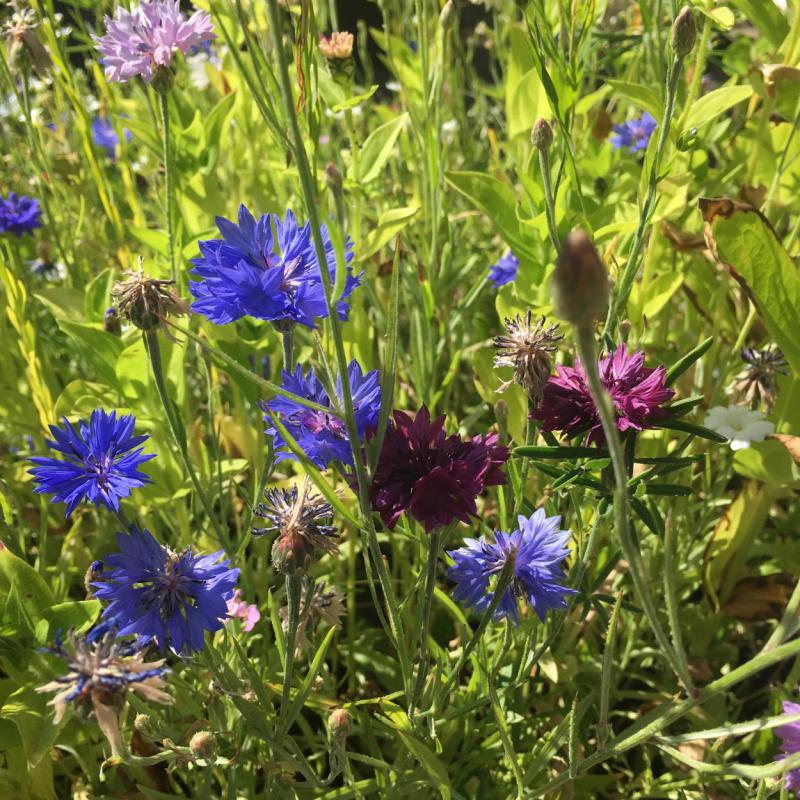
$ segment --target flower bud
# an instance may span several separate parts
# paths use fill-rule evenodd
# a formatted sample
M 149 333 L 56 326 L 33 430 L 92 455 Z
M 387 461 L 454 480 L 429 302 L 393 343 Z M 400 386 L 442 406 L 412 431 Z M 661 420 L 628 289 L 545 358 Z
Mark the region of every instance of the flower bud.
M 327 185 L 333 190 L 336 190 L 341 188 L 343 181 L 342 174 L 333 162 L 328 162 L 325 169 Z
M 694 15 L 690 7 L 684 6 L 675 19 L 672 29 L 671 40 L 672 49 L 678 58 L 685 58 L 692 50 L 695 44 L 697 31 Z
M 94 587 L 92 585 L 102 574 L 104 565 L 102 561 L 96 560 L 91 563 L 86 572 L 84 578 L 84 583 L 88 598 L 92 596 Z
M 329 729 L 333 736 L 338 739 L 345 739 L 352 734 L 352 717 L 346 709 L 340 708 L 331 712 L 328 721 Z
M 570 233 L 565 242 L 552 278 L 552 287 L 555 310 L 559 317 L 577 326 L 590 325 L 603 316 L 607 306 L 609 291 L 609 281 L 605 267 L 589 236 L 583 230 L 577 229 Z
M 354 38 L 353 34 L 345 31 L 334 31 L 330 37 L 324 36 L 320 36 L 319 49 L 328 61 L 349 59 L 352 55 L 354 42 Z
M 553 141 L 553 133 L 551 127 L 545 119 L 539 118 L 534 125 L 531 134 L 531 142 L 536 149 L 542 151 L 547 151 L 550 147 Z
M 192 736 L 189 745 L 190 750 L 196 758 L 210 759 L 214 756 L 215 750 L 213 735 L 210 731 L 199 731 Z
M 148 714 L 140 713 L 135 716 L 134 723 L 135 730 L 145 737 L 152 740 L 158 738 L 158 731 L 151 718 Z
M 116 309 L 113 307 L 109 307 L 106 311 L 103 318 L 103 326 L 105 331 L 117 336 L 121 336 L 121 321 Z
M 289 531 L 276 539 L 272 547 L 272 559 L 273 565 L 277 571 L 285 575 L 292 575 L 296 573 L 305 571 L 311 564 L 315 548 L 309 538 L 298 532 Z

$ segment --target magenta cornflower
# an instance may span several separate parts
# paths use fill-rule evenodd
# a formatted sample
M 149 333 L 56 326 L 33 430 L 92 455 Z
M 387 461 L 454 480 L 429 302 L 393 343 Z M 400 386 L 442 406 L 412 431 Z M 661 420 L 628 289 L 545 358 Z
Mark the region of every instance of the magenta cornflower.
M 800 722 L 791 722 L 775 728 L 775 734 L 782 739 L 781 749 L 784 758 L 800 752 Z M 793 793 L 796 797 L 800 797 L 800 768 L 788 771 L 784 778 L 786 790 Z M 787 715 L 800 713 L 800 704 L 784 701 L 782 705 L 783 713 Z
M 660 405 L 671 399 L 675 393 L 666 386 L 666 371 L 664 367 L 650 368 L 644 366 L 644 352 L 629 352 L 624 344 L 620 344 L 614 352 L 601 358 L 598 365 L 602 383 L 611 397 L 616 414 L 617 428 L 623 435 L 628 429 L 639 430 L 652 427 L 651 423 L 665 417 L 667 412 Z M 605 440 L 595 405 L 591 397 L 582 364 L 578 360 L 574 367 L 556 366 L 556 375 L 550 377 L 545 386 L 540 406 L 530 416 L 542 421 L 542 431 L 560 431 L 568 438 L 587 431 L 586 443 L 602 444 Z
M 372 509 L 380 513 L 385 526 L 393 529 L 404 510 L 424 525 L 426 533 L 457 520 L 470 523 L 470 516 L 477 516 L 476 497 L 488 486 L 507 483 L 503 468 L 509 454 L 508 448 L 500 445 L 497 434 L 476 437 L 464 442 L 459 434 L 447 436 L 444 430 L 444 415 L 432 420 L 427 407 L 423 406 L 414 419 L 399 410 L 394 412 L 394 424 L 387 429 L 372 485 Z
M 186 54 L 193 47 L 201 46 L 216 38 L 210 15 L 204 11 L 196 11 L 188 18 L 181 14 L 179 0 L 148 0 L 129 10 L 117 6 L 114 18 L 105 16 L 106 32 L 104 36 L 93 36 L 97 48 L 102 55 L 101 63 L 104 67 L 106 79 L 122 83 L 139 76 L 149 84 L 159 69 L 168 70 L 176 53 Z

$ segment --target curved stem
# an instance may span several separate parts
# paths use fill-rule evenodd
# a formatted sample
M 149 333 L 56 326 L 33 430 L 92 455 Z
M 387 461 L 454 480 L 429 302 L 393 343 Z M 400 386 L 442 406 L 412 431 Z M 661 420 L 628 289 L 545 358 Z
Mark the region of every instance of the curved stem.
M 165 188 L 165 205 L 167 221 L 168 249 L 168 257 L 171 280 L 177 281 L 177 269 L 175 260 L 174 243 L 173 210 L 173 180 L 171 156 L 168 97 L 168 89 L 162 89 L 158 92 L 160 109 L 162 120 L 162 136 Z
M 591 326 L 579 325 L 575 329 L 577 351 L 586 374 L 588 386 L 599 416 L 611 459 L 615 483 L 613 500 L 615 525 L 639 599 L 654 635 L 660 647 L 678 678 L 690 694 L 694 693 L 694 687 L 685 665 L 681 663 L 658 618 L 657 611 L 648 586 L 648 578 L 640 551 L 631 531 L 628 509 L 627 473 L 624 456 L 616 424 L 615 414 L 608 394 L 601 381 L 597 363 L 594 335 Z
M 181 456 L 182 461 L 204 510 L 214 529 L 220 544 L 227 549 L 227 540 L 213 512 L 211 504 L 193 466 L 190 461 L 185 436 L 166 388 L 159 343 L 156 330 L 150 330 L 143 333 L 144 342 L 150 360 L 158 394 L 166 413 L 168 424 Z
M 290 705 L 290 698 L 294 664 L 301 592 L 301 578 L 295 574 L 287 574 L 285 579 L 287 600 L 287 621 L 286 650 L 283 685 L 278 730 L 278 738 L 285 733 L 284 728 Z

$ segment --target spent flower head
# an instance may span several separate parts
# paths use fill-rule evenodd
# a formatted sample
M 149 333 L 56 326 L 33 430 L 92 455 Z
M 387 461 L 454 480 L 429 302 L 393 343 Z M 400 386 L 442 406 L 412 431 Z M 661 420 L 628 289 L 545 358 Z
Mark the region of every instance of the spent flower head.
M 570 552 L 567 545 L 572 536 L 570 531 L 560 530 L 561 516 L 546 517 L 544 509 L 540 509 L 529 517 L 519 516 L 517 529 L 511 533 L 497 531 L 492 542 L 484 536 L 479 539 L 465 539 L 465 546 L 447 553 L 455 561 L 447 574 L 457 585 L 453 594 L 454 598 L 479 613 L 487 609 L 493 600 L 496 583 L 508 560 L 514 558 L 513 575 L 493 614 L 494 621 L 507 617 L 514 623 L 518 622 L 518 599 L 525 599 L 543 622 L 548 609 L 566 609 L 565 597 L 577 592 L 563 585 L 565 578 L 561 565 Z
M 620 344 L 614 352 L 600 358 L 598 365 L 601 381 L 611 398 L 615 413 L 618 431 L 622 434 L 630 429 L 641 430 L 652 426 L 653 422 L 665 418 L 666 412 L 660 406 L 673 397 L 674 392 L 666 386 L 666 371 L 664 367 L 650 368 L 644 366 L 644 352 L 629 352 L 624 344 Z M 542 431 L 560 431 L 568 438 L 587 431 L 587 444 L 595 443 L 600 444 L 605 441 L 598 413 L 590 392 L 583 367 L 578 359 L 574 367 L 556 365 L 556 375 L 550 377 L 544 389 L 541 405 L 530 416 L 542 421 Z
M 505 334 L 494 338 L 493 344 L 497 351 L 494 361 L 495 368 L 512 367 L 514 371 L 513 380 L 505 382 L 498 391 L 505 391 L 514 381 L 523 387 L 527 393 L 533 409 L 538 407 L 551 370 L 551 355 L 557 351 L 559 342 L 564 338 L 559 332 L 559 325 L 555 324 L 545 327 L 546 317 L 540 317 L 534 325 L 532 321 L 532 312 L 528 310 L 524 319 L 518 315 L 512 319 L 505 318 Z
M 106 78 L 110 81 L 125 82 L 138 76 L 149 84 L 158 75 L 168 80 L 173 59 L 178 52 L 186 55 L 192 47 L 200 46 L 216 38 L 210 15 L 204 11 L 197 10 L 188 18 L 181 13 L 179 0 L 146 0 L 128 10 L 117 5 L 114 18 L 105 16 L 106 33 L 102 36 L 93 36 L 97 48 L 102 56 L 101 62 L 105 69 Z
M 29 471 L 37 483 L 36 493 L 53 494 L 53 502 L 66 502 L 66 517 L 84 500 L 118 512 L 120 500 L 129 496 L 131 490 L 151 482 L 149 477 L 138 469 L 142 464 L 155 457 L 155 453 L 146 455 L 140 445 L 150 437 L 146 434 L 133 435 L 136 418 L 132 415 L 117 416 L 116 411 L 107 412 L 103 409 L 94 409 L 88 422 L 79 421 L 76 428 L 64 417 L 64 430 L 54 425 L 49 427 L 54 439 L 47 441 L 48 447 L 64 455 L 63 459 L 47 457 L 31 457 L 35 467 Z
M 789 375 L 787 362 L 781 350 L 773 345 L 760 350 L 748 348 L 742 349 L 741 356 L 746 365 L 737 378 L 733 387 L 737 396 L 749 405 L 754 406 L 761 402 L 767 412 L 771 410 L 775 401 L 777 386 L 777 375 Z
M 95 597 L 107 602 L 102 619 L 117 621 L 120 636 L 136 634 L 145 639 L 153 639 L 162 650 L 169 645 L 177 654 L 203 649 L 205 631 L 220 631 L 228 614 L 228 602 L 233 596 L 239 570 L 230 568 L 228 559 L 220 561 L 222 551 L 204 556 L 195 554 L 189 548 L 176 552 L 159 544 L 149 532 L 132 526 L 129 534 L 119 533 L 116 540 L 120 551 L 104 558 L 104 571 L 95 585 Z
M 39 25 L 35 11 L 31 8 L 21 8 L 15 3 L 17 7 L 3 27 L 2 32 L 8 43 L 9 64 L 13 71 L 26 72 L 32 65 L 37 72 L 42 73 L 49 69 L 52 63 L 49 54 L 38 38 L 36 32 Z
M 464 441 L 459 434 L 447 435 L 444 430 L 444 415 L 432 420 L 428 408 L 423 405 L 414 419 L 400 411 L 394 411 L 393 422 L 387 429 L 375 472 L 371 489 L 372 508 L 381 514 L 384 525 L 393 529 L 404 511 L 423 524 L 427 532 L 457 520 L 467 523 L 477 514 L 476 498 L 487 486 L 505 484 L 504 466 L 509 454 L 508 448 L 499 444 L 499 437 L 494 433 Z
M 125 274 L 125 279 L 114 284 L 111 293 L 117 304 L 119 312 L 138 328 L 147 331 L 160 327 L 168 333 L 165 320 L 171 315 L 180 316 L 190 314 L 189 306 L 176 294 L 173 287 L 176 281 L 150 278 L 144 275 L 140 260 L 140 267 L 138 271 L 129 270 Z
M 273 563 L 280 572 L 290 574 L 307 569 L 317 550 L 327 553 L 335 553 L 338 548 L 336 527 L 331 523 L 333 512 L 331 505 L 320 496 L 310 491 L 310 482 L 306 477 L 300 489 L 295 485 L 290 489 L 267 489 L 264 494 L 265 500 L 254 509 L 254 514 L 265 519 L 268 523 L 263 527 L 253 529 L 253 535 L 277 534 L 272 550 Z

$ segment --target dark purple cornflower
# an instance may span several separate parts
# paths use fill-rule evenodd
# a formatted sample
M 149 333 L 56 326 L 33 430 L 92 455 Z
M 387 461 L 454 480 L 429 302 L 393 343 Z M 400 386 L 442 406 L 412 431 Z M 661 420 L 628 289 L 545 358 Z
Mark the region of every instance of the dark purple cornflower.
M 650 427 L 652 422 L 664 418 L 667 412 L 659 406 L 673 397 L 674 391 L 665 385 L 666 371 L 664 367 L 652 368 L 644 367 L 644 352 L 629 352 L 624 344 L 620 344 L 614 352 L 600 359 L 598 366 L 602 383 L 610 395 L 615 410 L 618 430 L 623 434 L 629 429 L 640 430 Z M 586 442 L 600 444 L 605 441 L 599 417 L 590 393 L 582 366 L 578 360 L 574 367 L 556 366 L 556 375 L 550 377 L 545 386 L 541 403 L 530 417 L 542 421 L 542 431 L 560 431 L 568 438 L 588 430 Z
M 564 575 L 561 565 L 570 552 L 567 545 L 572 536 L 571 531 L 559 530 L 560 516 L 546 517 L 542 508 L 528 518 L 520 515 L 518 519 L 519 528 L 511 533 L 496 531 L 493 542 L 482 537 L 478 540 L 466 538 L 464 547 L 447 553 L 455 562 L 447 574 L 457 585 L 453 593 L 453 598 L 480 613 L 492 603 L 494 592 L 490 587 L 493 581 L 498 579 L 509 558 L 514 558 L 513 576 L 493 614 L 494 621 L 509 617 L 514 624 L 518 624 L 518 600 L 524 597 L 543 623 L 548 609 L 566 609 L 565 597 L 577 593 L 572 589 L 564 586 Z
M 782 739 L 781 750 L 784 757 L 794 755 L 800 752 L 800 721 L 795 721 L 775 728 L 775 734 Z M 785 774 L 785 788 L 800 798 L 800 769 L 794 769 Z M 800 714 L 800 704 L 784 700 L 782 704 L 783 714 Z
M 116 156 L 116 149 L 119 142 L 119 137 L 115 128 L 107 117 L 103 117 L 99 115 L 93 119 L 91 126 L 92 139 L 95 145 L 105 150 L 109 158 L 114 160 Z M 131 132 L 127 129 L 123 129 L 123 135 L 126 142 L 131 140 L 132 136 Z
M 47 440 L 47 445 L 65 456 L 64 460 L 47 457 L 34 457 L 29 459 L 38 466 L 28 471 L 37 482 L 36 493 L 53 494 L 53 502 L 67 502 L 66 518 L 84 499 L 96 505 L 102 504 L 113 511 L 119 511 L 119 501 L 128 496 L 132 490 L 151 482 L 148 476 L 138 469 L 142 464 L 155 457 L 155 454 L 143 455 L 140 445 L 149 438 L 148 434 L 133 436 L 136 417 L 124 414 L 117 419 L 116 410 L 109 413 L 102 409 L 94 409 L 88 423 L 80 420 L 76 429 L 63 417 L 65 431 L 56 426 L 49 426 L 55 440 Z
M 520 263 L 518 257 L 509 249 L 498 262 L 489 268 L 489 280 L 493 283 L 496 288 L 500 287 L 514 281 L 516 278 Z
M 508 448 L 498 444 L 499 438 L 496 434 L 479 436 L 464 442 L 458 434 L 447 436 L 444 431 L 444 414 L 432 421 L 427 407 L 423 406 L 414 419 L 399 410 L 394 412 L 394 424 L 388 427 L 379 457 L 371 489 L 372 508 L 381 514 L 385 526 L 393 529 L 404 510 L 424 525 L 427 532 L 450 523 L 457 519 L 467 523 L 477 514 L 476 498 L 487 486 L 504 484 L 506 480 L 503 468 L 509 454 Z
M 103 619 L 115 619 L 119 628 L 117 636 L 137 635 L 146 639 L 153 638 L 162 650 L 169 645 L 177 654 L 203 649 L 205 631 L 216 631 L 221 629 L 227 616 L 227 603 L 233 596 L 239 570 L 229 568 L 229 560 L 220 561 L 222 550 L 207 556 L 196 556 L 189 548 L 178 553 L 159 544 L 149 532 L 132 526 L 130 534 L 117 533 L 117 542 L 120 552 L 105 557 L 102 577 L 93 584 L 95 597 L 108 603 L 103 612 Z
M 186 55 L 193 46 L 201 46 L 216 38 L 210 15 L 204 11 L 195 11 L 188 19 L 181 13 L 179 0 L 146 0 L 129 11 L 121 6 L 117 6 L 114 18 L 105 16 L 106 32 L 103 36 L 93 36 L 97 48 L 102 55 L 101 61 L 108 81 L 125 82 L 138 76 L 149 84 L 159 70 L 168 70 L 177 51 Z
M 8 232 L 20 237 L 42 226 L 40 209 L 38 200 L 22 195 L 18 195 L 14 192 L 10 192 L 7 197 L 0 196 L 0 234 Z
M 328 316 L 324 289 L 309 222 L 300 227 L 293 213 L 288 210 L 283 221 L 275 215 L 265 214 L 257 221 L 245 206 L 240 205 L 237 224 L 220 216 L 215 220 L 223 239 L 199 241 L 201 256 L 192 260 L 193 274 L 204 280 L 190 282 L 190 290 L 196 300 L 191 308 L 217 324 L 226 324 L 247 316 L 265 320 L 285 326 L 298 323 L 314 329 L 317 319 Z M 345 243 L 345 256 L 348 267 L 344 290 L 337 306 L 340 319 L 347 319 L 349 308 L 347 299 L 361 280 L 352 274 L 353 243 L 348 236 Z M 325 250 L 326 263 L 331 279 L 335 279 L 336 259 L 332 241 L 325 225 L 320 228 Z
M 644 112 L 640 118 L 635 118 L 621 124 L 617 124 L 613 126 L 615 133 L 609 138 L 615 150 L 626 146 L 632 154 L 646 149 L 652 134 L 657 126 L 657 122 L 648 112 Z
M 325 468 L 334 460 L 353 467 L 353 460 L 350 441 L 342 414 L 333 407 L 327 392 L 311 368 L 305 377 L 299 364 L 294 373 L 282 371 L 282 389 L 331 409 L 323 411 L 307 407 L 280 395 L 260 407 L 274 413 L 307 456 L 320 468 Z M 348 367 L 348 376 L 355 414 L 356 425 L 360 442 L 370 435 L 377 426 L 381 400 L 380 377 L 376 370 L 365 373 L 354 359 Z M 265 432 L 273 438 L 276 451 L 276 461 L 296 458 L 289 449 L 281 433 L 271 425 Z M 337 405 L 341 408 L 342 386 L 340 376 L 337 382 Z M 265 421 L 270 421 L 269 416 L 265 416 Z

